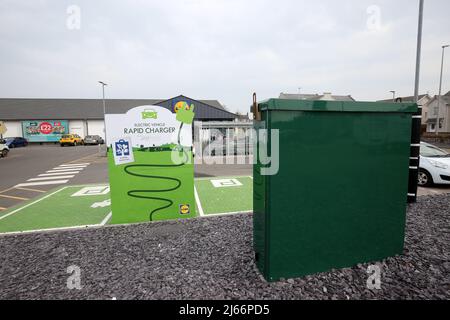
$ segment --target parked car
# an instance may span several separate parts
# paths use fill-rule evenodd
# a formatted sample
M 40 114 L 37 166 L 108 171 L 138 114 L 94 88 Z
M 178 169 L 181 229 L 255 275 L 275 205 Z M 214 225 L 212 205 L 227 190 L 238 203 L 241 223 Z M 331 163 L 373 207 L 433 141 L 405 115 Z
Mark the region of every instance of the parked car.
M 60 142 L 61 147 L 65 146 L 66 145 L 70 145 L 75 146 L 84 144 L 82 139 L 79 135 L 75 134 L 66 134 L 61 137 Z
M 2 139 L 1 141 L 0 139 L 0 157 L 5 157 L 7 156 L 9 152 L 9 148 L 6 144 L 6 141 Z
M 434 184 L 450 184 L 450 154 L 447 152 L 437 147 L 422 141 L 420 151 L 420 166 L 419 171 L 418 182 L 419 186 L 430 186 Z
M 103 138 L 98 135 L 89 135 L 85 137 L 84 142 L 85 145 L 93 145 L 104 144 L 104 142 Z
M 20 137 L 11 137 L 5 139 L 6 143 L 6 145 L 10 148 L 22 147 L 26 147 L 28 144 L 28 143 L 27 139 Z

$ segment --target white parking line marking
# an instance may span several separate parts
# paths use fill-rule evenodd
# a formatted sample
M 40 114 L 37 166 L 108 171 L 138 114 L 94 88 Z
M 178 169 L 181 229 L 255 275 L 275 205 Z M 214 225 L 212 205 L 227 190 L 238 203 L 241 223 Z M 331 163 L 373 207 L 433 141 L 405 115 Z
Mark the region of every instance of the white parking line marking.
M 70 171 L 71 171 L 75 172 L 73 169 L 68 169 L 66 170 L 50 170 L 45 172 L 50 173 L 66 173 Z M 76 171 L 76 172 L 77 173 L 81 172 L 80 171 Z
M 75 170 L 84 170 L 84 168 L 78 167 L 65 167 L 63 168 L 57 167 L 54 168 L 50 170 L 54 170 L 62 171 Z
M 203 209 L 202 208 L 198 194 L 196 189 L 194 185 L 194 191 L 195 201 L 196 201 L 200 216 L 205 216 L 204 213 Z
M 68 175 L 64 176 L 60 176 L 54 177 L 55 176 L 50 177 L 46 177 L 36 178 L 29 179 L 26 181 L 38 181 L 51 180 L 56 178 L 59 179 L 69 179 L 74 177 L 74 175 Z
M 245 214 L 253 213 L 253 211 L 240 211 L 238 212 L 219 213 L 212 213 L 205 216 L 206 217 L 211 217 L 226 216 L 230 215 Z
M 55 180 L 53 181 L 46 181 L 38 182 L 22 183 L 15 186 L 16 187 L 25 187 L 30 186 L 47 185 L 60 184 L 64 184 L 68 182 L 70 180 Z
M 87 167 L 85 166 L 78 166 L 66 167 L 62 167 L 58 166 L 58 167 L 53 168 L 53 170 L 66 170 L 77 169 L 75 170 L 81 169 L 81 170 Z
M 112 216 L 112 212 L 110 212 L 104 219 L 100 224 L 102 226 L 103 226 L 110 220 Z
M 63 164 L 59 166 L 65 166 L 63 167 L 67 166 L 82 165 L 90 165 L 90 163 L 66 163 L 68 164 Z
M 38 229 L 34 230 L 18 231 L 12 232 L 0 233 L 0 237 L 2 236 L 15 235 L 22 234 L 41 233 L 59 231 L 79 230 L 86 229 L 99 228 L 103 226 L 99 224 L 98 224 L 93 225 L 76 226 L 70 227 L 53 228 L 45 229 Z
M 78 171 L 72 171 L 68 172 L 54 173 L 39 174 L 38 177 L 55 176 L 55 178 L 58 178 L 58 176 L 70 174 L 76 174 L 80 172 Z
M 17 212 L 22 210 L 43 200 L 63 190 L 67 188 L 68 187 L 64 187 L 60 189 L 41 198 L 24 206 L 17 209 L 5 215 L 1 216 L 0 215 L 0 220 L 1 220 L 16 213 Z

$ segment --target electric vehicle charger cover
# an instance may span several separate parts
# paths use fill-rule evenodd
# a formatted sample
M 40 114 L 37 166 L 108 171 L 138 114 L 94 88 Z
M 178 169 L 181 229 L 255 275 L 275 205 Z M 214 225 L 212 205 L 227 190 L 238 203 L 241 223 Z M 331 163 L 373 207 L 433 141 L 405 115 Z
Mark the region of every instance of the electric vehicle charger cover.
M 360 263 L 377 261 L 403 253 L 404 244 L 406 205 L 411 137 L 412 114 L 418 111 L 416 103 L 383 103 L 312 101 L 271 99 L 258 105 L 261 115 L 261 121 L 254 121 L 255 130 L 267 130 L 267 141 L 258 141 L 255 156 L 261 154 L 261 149 L 267 147 L 269 155 L 276 151 L 275 144 L 279 142 L 279 171 L 273 175 L 263 175 L 262 171 L 275 164 L 263 164 L 260 158 L 254 166 L 254 245 L 257 267 L 268 281 L 276 281 L 282 278 L 294 278 L 338 268 L 350 267 Z M 279 141 L 273 141 L 274 130 L 278 130 Z
M 111 189 L 112 223 L 116 224 L 163 220 L 191 218 L 196 216 L 194 194 L 194 171 L 192 149 L 192 124 L 194 105 L 183 104 L 183 108 L 177 109 L 176 113 L 182 113 L 181 117 L 169 110 L 159 106 L 142 106 L 131 109 L 125 114 L 107 114 L 105 118 L 108 149 L 109 175 Z

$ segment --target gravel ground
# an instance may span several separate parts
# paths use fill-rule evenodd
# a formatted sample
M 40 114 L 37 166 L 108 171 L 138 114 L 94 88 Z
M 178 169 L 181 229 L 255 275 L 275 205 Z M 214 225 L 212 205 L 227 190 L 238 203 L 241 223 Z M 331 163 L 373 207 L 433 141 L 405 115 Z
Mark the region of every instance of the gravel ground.
M 445 196 L 421 197 L 418 204 L 409 208 L 405 254 L 379 263 L 382 270 L 382 289 L 373 291 L 366 288 L 367 265 L 270 284 L 260 277 L 254 265 L 252 246 L 252 215 L 240 215 L 183 221 L 110 227 L 95 229 L 9 236 L 0 236 L 0 299 L 127 299 L 450 299 L 450 233 L 450 195 Z M 67 268 L 73 265 L 79 266 L 81 271 L 81 290 L 69 290 L 66 285 L 68 277 Z

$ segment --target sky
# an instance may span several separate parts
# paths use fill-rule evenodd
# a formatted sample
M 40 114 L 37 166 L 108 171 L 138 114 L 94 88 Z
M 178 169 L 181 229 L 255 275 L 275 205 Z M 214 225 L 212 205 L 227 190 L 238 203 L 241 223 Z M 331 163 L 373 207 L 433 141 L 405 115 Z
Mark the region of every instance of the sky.
M 358 100 L 370 101 L 391 98 L 390 90 L 396 90 L 398 96 L 413 96 L 417 37 L 418 0 L 339 0 L 183 0 L 71 1 L 63 0 L 0 0 L 0 98 L 101 98 L 101 88 L 98 79 L 107 82 L 106 98 L 166 99 L 182 94 L 194 99 L 217 99 L 231 111 L 247 113 L 252 101 L 252 93 L 256 92 L 259 100 L 278 97 L 280 93 L 330 93 L 351 96 Z M 442 46 L 450 43 L 450 0 L 425 0 L 420 93 L 438 94 Z M 443 77 L 443 93 L 450 91 L 450 47 Z

